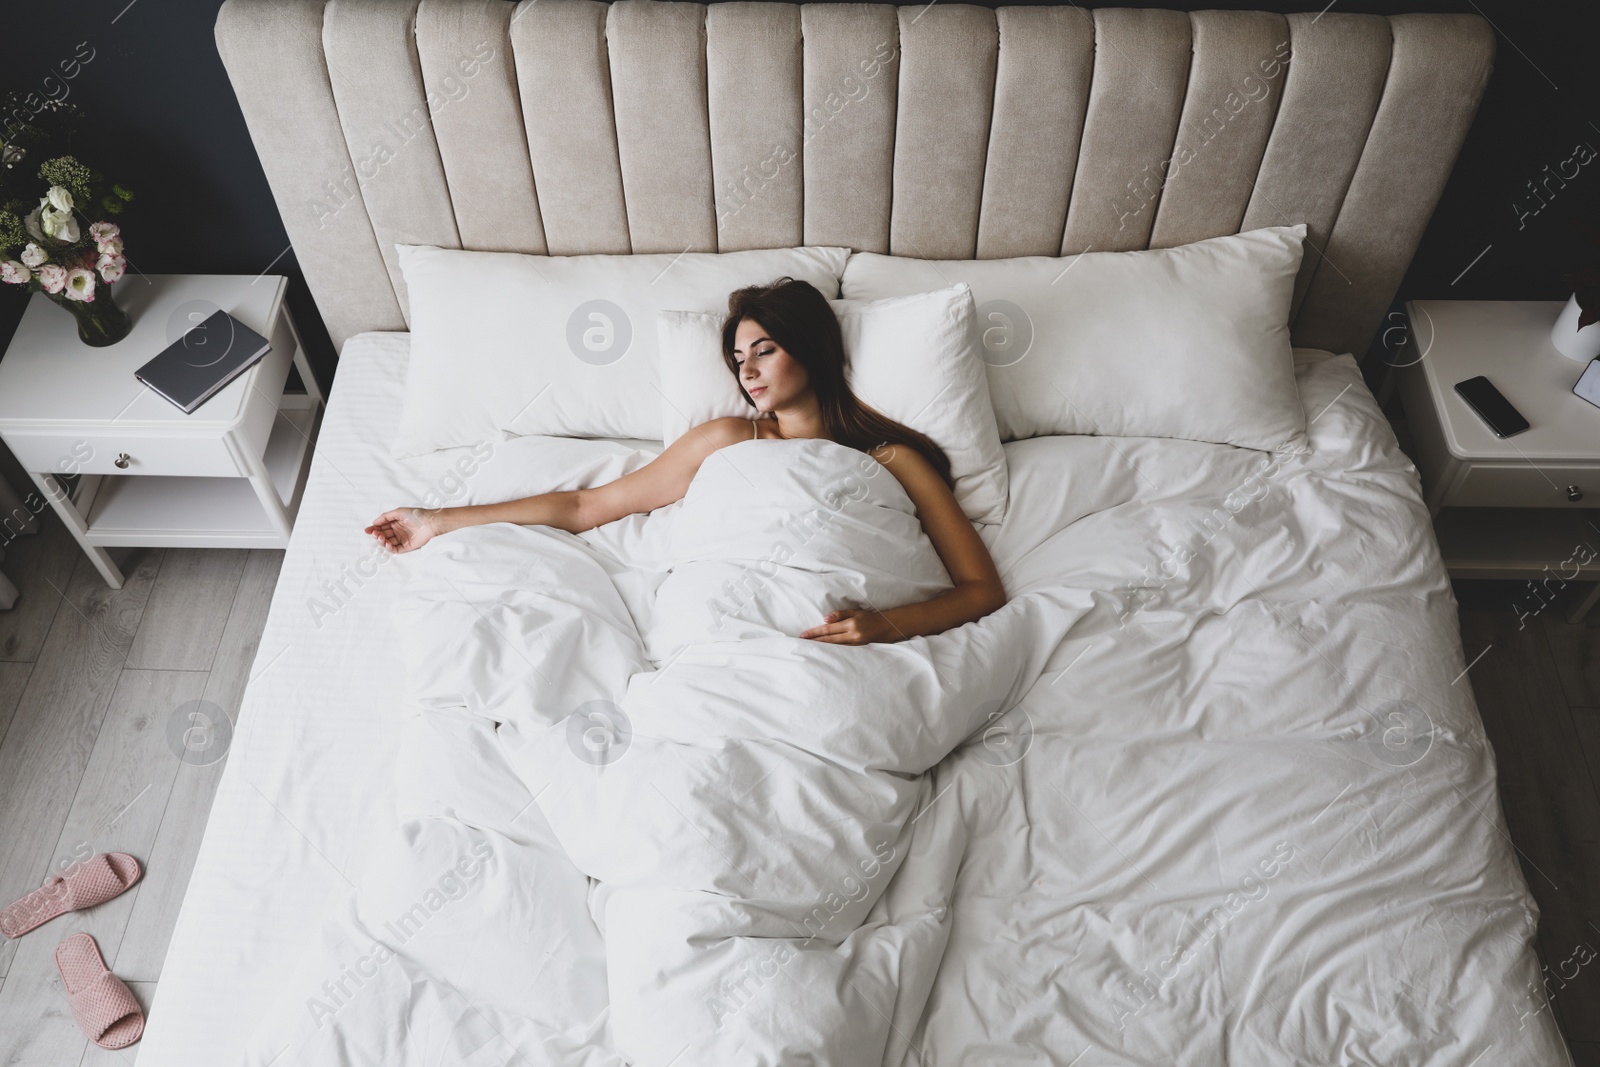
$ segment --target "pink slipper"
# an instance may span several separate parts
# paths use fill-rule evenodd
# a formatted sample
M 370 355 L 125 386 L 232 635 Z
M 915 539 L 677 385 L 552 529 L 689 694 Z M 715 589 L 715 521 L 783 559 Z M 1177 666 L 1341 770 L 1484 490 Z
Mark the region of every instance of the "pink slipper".
M 64 983 L 69 1003 L 80 1028 L 96 1045 L 106 1049 L 121 1049 L 137 1041 L 142 1035 L 145 1020 L 142 1010 L 125 983 L 108 970 L 93 938 L 88 933 L 79 933 L 64 939 L 55 951 L 56 961 Z
M 102 853 L 69 867 L 64 876 L 52 876 L 43 886 L 0 911 L 0 933 L 13 939 L 66 912 L 91 907 L 116 897 L 134 884 L 141 875 L 140 865 L 133 856 L 122 853 Z

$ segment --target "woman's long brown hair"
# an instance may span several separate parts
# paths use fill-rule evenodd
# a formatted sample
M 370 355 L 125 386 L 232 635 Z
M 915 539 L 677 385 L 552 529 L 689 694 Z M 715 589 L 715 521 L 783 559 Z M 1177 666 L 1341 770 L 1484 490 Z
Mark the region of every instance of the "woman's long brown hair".
M 757 322 L 767 335 L 805 368 L 819 407 L 824 433 L 831 440 L 866 453 L 884 445 L 904 445 L 925 457 L 948 486 L 952 484 L 950 461 L 943 450 L 927 436 L 881 414 L 858 399 L 847 384 L 847 357 L 838 320 L 824 296 L 811 283 L 786 277 L 769 285 L 743 288 L 730 293 L 728 314 L 722 330 L 723 357 L 747 402 L 756 407 L 744 388 L 734 353 L 738 324 L 747 319 Z

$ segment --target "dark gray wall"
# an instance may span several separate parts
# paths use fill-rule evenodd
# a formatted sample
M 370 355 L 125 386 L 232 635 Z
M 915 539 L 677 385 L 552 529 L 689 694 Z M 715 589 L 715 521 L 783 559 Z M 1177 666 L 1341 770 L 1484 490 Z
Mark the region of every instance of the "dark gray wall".
M 144 272 L 283 273 L 293 278 L 290 300 L 320 378 L 330 379 L 335 355 L 308 294 L 214 45 L 212 32 L 218 0 L 89 0 L 69 4 L 34 2 L 8 4 L 0 44 L 1 89 L 41 90 L 57 65 L 86 41 L 95 56 L 67 86 L 69 100 L 90 109 L 103 129 L 104 154 L 98 163 L 135 189 L 139 198 L 123 219 L 131 267 Z M 1543 202 L 1533 199 L 1527 183 L 1544 183 L 1582 142 L 1600 148 L 1599 4 L 1518 0 L 1407 0 L 1393 3 L 1334 0 L 1336 11 L 1384 13 L 1415 11 L 1480 13 L 1499 30 L 1497 68 L 1461 157 L 1398 297 L 1481 299 L 1561 299 L 1568 295 L 1560 276 L 1591 255 L 1571 225 L 1576 217 L 1600 220 L 1600 158 L 1567 181 L 1543 184 Z M 1322 2 L 1148 3 L 1141 5 L 1186 10 L 1220 8 L 1320 12 Z M 13 288 L 0 285 L 0 344 L 9 340 L 24 300 Z

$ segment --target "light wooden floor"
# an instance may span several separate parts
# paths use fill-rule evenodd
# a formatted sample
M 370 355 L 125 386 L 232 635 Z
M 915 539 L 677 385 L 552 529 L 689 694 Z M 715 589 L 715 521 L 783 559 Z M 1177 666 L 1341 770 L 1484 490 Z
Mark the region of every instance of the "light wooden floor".
M 136 854 L 148 871 L 136 889 L 87 913 L 70 913 L 15 942 L 0 940 L 0 1065 L 133 1063 L 139 1046 L 109 1054 L 88 1044 L 73 1023 L 53 962 L 54 946 L 67 934 L 86 929 L 95 936 L 109 964 L 149 1007 L 222 766 L 182 763 L 167 742 L 168 720 L 186 700 L 209 699 L 235 716 L 281 561 L 281 552 L 130 549 L 123 562 L 129 580 L 122 591 L 109 591 L 53 517 L 46 516 L 40 533 L 11 543 L 3 567 L 24 592 L 15 610 L 0 613 L 0 904 L 23 894 L 72 857 L 114 849 Z M 1486 651 L 1469 675 L 1498 758 L 1502 797 L 1513 842 L 1541 911 L 1540 943 L 1557 1014 L 1580 1067 L 1600 1067 L 1600 960 L 1582 967 L 1570 982 L 1559 977 L 1579 946 L 1600 948 L 1600 613 L 1587 625 L 1566 625 L 1560 602 L 1521 628 L 1512 604 L 1523 591 L 1514 582 L 1457 583 L 1467 657 Z
M 181 760 L 169 740 L 169 722 L 186 702 L 205 699 L 236 715 L 281 562 L 282 552 L 136 549 L 121 554 L 127 582 L 119 592 L 109 589 L 54 517 L 46 513 L 39 533 L 9 543 L 3 568 L 23 593 L 14 610 L 0 613 L 0 906 L 22 895 L 73 859 L 104 851 L 129 851 L 146 869 L 139 885 L 105 905 L 59 918 L 13 942 L 0 937 L 0 1065 L 61 1065 L 133 1063 L 139 1046 L 114 1053 L 97 1049 L 78 1030 L 62 992 L 52 953 L 63 937 L 82 930 L 93 934 L 109 967 L 125 980 L 148 1012 L 226 755 L 207 766 Z

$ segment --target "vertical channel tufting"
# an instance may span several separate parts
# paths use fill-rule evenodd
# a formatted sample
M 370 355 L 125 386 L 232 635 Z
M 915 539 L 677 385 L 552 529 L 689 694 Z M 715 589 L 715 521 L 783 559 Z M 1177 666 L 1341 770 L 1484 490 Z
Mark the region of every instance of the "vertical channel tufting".
M 1193 55 L 1182 120 L 1150 238 L 1151 248 L 1164 248 L 1239 232 L 1279 105 L 1290 44 L 1287 21 L 1280 15 L 1262 12 L 1206 11 L 1192 13 Z
M 970 259 L 975 257 L 999 46 L 996 17 L 992 9 L 961 5 L 898 7 L 901 47 L 900 84 L 894 155 L 894 185 L 891 222 L 891 248 L 894 254 L 926 258 Z
M 1323 250 L 1355 170 L 1382 93 L 1390 61 L 1391 37 L 1387 21 L 1382 16 L 1330 13 L 1319 16 L 1297 14 L 1288 16 L 1292 55 L 1288 65 L 1278 117 L 1257 175 L 1256 187 L 1240 227 L 1244 230 L 1305 222 L 1308 230 L 1304 261 L 1297 281 L 1292 322 L 1314 275 L 1325 269 L 1337 274 L 1340 268 L 1323 262 Z
M 626 254 L 632 251 L 617 146 L 606 35 L 607 4 L 593 0 L 524 0 L 516 6 L 509 28 L 522 111 L 522 119 L 547 248 L 551 255 Z
M 1071 5 L 998 9 L 814 3 L 795 6 L 733 3 L 717 9 L 647 0 L 524 0 L 509 11 L 493 0 L 381 0 L 224 0 L 216 22 L 217 43 L 295 251 L 337 345 L 361 330 L 404 328 L 404 287 L 394 243 L 538 249 L 541 229 L 549 254 L 620 253 L 810 243 L 919 256 L 996 256 L 1165 246 L 1236 229 L 1306 222 L 1309 248 L 1296 293 L 1293 338 L 1298 345 L 1362 353 L 1401 281 L 1469 128 L 1494 60 L 1493 29 L 1476 15 L 1288 15 L 1291 60 L 1285 69 L 1271 35 L 1286 22 L 1273 14 L 1101 8 L 1088 15 Z M 798 137 L 798 163 L 769 162 L 765 139 L 783 148 Z M 1180 152 L 1208 115 L 1216 121 L 1202 147 Z M 1278 80 L 1276 117 L 1252 83 Z M 508 31 L 516 85 L 497 64 Z M 751 57 L 763 67 L 761 82 L 744 74 Z M 1227 124 L 1206 104 L 1219 93 Z M 1242 188 L 1255 185 L 1236 224 Z
M 1123 252 L 1147 247 L 1162 191 L 1162 177 L 1170 162 L 1189 73 L 1190 46 L 1188 14 L 1142 8 L 1102 8 L 1094 13 L 1094 81 L 1090 86 L 1090 105 L 1083 121 L 1083 135 L 1061 249 L 1064 256 L 1090 250 Z
M 1096 42 L 1095 69 L 1061 254 L 1147 248 L 1166 167 L 1170 164 L 1190 67 L 1191 41 L 1189 16 L 1179 11 L 1115 8 L 1095 10 Z
M 803 83 L 800 8 L 794 4 L 733 2 L 710 5 L 706 14 L 707 85 L 719 250 L 723 251 L 797 246 L 803 244 Z
M 805 4 L 801 10 L 805 114 L 802 139 L 804 186 L 804 243 L 887 253 L 890 246 L 890 218 L 893 189 L 896 107 L 899 71 L 899 35 L 896 9 L 888 4 Z
M 666 0 L 616 0 L 609 9 L 607 26 L 618 149 L 633 253 L 716 252 L 717 247 L 707 100 L 704 5 Z
M 1090 13 L 1078 7 L 1041 6 L 997 8 L 999 50 L 976 252 L 978 259 L 1060 253 L 1094 64 L 1094 21 Z
M 406 306 L 404 281 L 398 266 L 395 244 L 402 243 L 460 247 L 448 189 L 425 98 L 414 38 L 415 3 L 395 3 L 390 0 L 330 0 L 324 13 L 323 42 L 331 83 L 354 170 L 386 266 L 403 311 Z
M 284 225 L 336 348 L 348 337 L 363 330 L 401 330 L 406 325 L 384 265 L 353 167 L 329 81 L 322 41 L 323 0 L 230 0 L 220 10 L 216 26 L 217 43 Z
M 1325 249 L 1326 262 L 1313 278 L 1295 329 L 1298 343 L 1362 357 L 1404 275 L 1450 173 L 1491 72 L 1495 47 L 1494 32 L 1484 20 L 1471 15 L 1389 16 L 1394 48 L 1383 96 Z
M 427 98 L 462 246 L 472 249 L 545 253 L 546 247 L 526 141 L 522 136 L 515 66 L 507 34 L 514 7 L 501 0 L 422 0 L 417 12 L 416 40 Z

